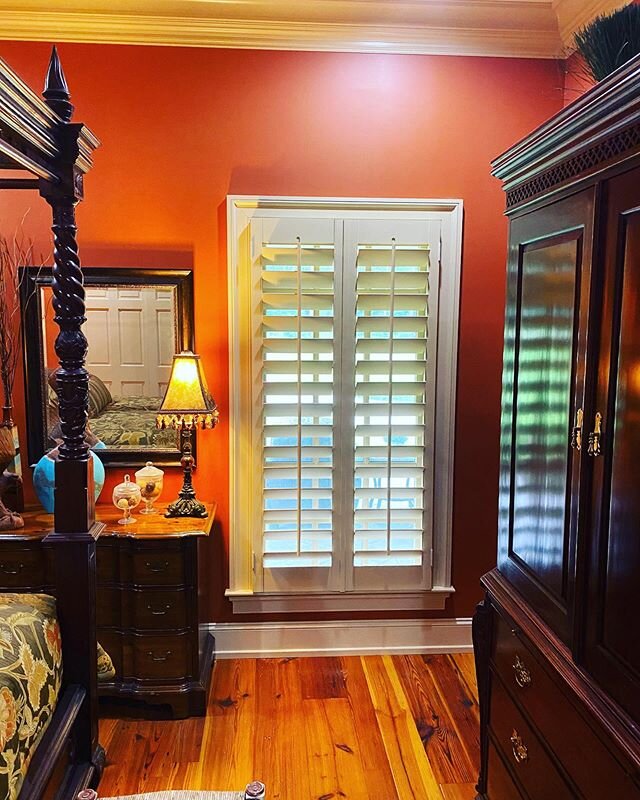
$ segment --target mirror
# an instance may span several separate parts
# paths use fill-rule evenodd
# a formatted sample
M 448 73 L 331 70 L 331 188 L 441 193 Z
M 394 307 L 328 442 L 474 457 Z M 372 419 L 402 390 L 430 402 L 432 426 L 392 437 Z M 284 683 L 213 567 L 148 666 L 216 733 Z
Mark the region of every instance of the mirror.
M 192 271 L 107 268 L 85 268 L 86 320 L 83 330 L 88 342 L 87 369 L 89 373 L 89 417 L 87 438 L 92 444 L 98 439 L 99 457 L 105 463 L 121 466 L 136 466 L 150 460 L 159 465 L 178 465 L 180 461 L 179 433 L 155 429 L 155 418 L 169 378 L 174 353 L 193 346 Z M 54 321 L 52 274 L 51 268 L 28 267 L 21 270 L 21 301 L 25 332 L 25 384 L 27 407 L 29 460 L 33 464 L 61 438 L 55 377 L 58 363 L 54 347 L 58 329 Z

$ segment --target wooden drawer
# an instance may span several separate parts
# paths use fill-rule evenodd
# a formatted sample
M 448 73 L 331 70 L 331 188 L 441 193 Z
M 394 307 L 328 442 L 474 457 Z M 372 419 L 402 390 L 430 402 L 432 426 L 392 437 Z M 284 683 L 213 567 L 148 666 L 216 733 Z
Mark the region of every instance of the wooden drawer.
M 500 756 L 490 741 L 488 751 L 487 794 L 488 800 L 522 800 L 522 796 L 518 790 Z
M 98 540 L 97 551 L 97 580 L 99 585 L 103 584 L 113 584 L 118 582 L 119 576 L 119 554 L 118 541 L 107 538 Z
M 187 633 L 167 635 L 133 635 L 133 668 L 136 678 L 144 680 L 165 680 L 170 681 L 184 679 L 190 675 L 191 657 L 190 639 Z
M 491 700 L 489 720 L 489 726 L 495 742 L 505 761 L 512 765 L 513 770 L 530 800 L 575 800 L 576 795 L 565 782 L 551 760 L 534 732 L 511 699 L 506 690 L 496 676 L 492 674 L 491 685 Z
M 120 590 L 118 587 L 108 586 L 99 586 L 97 590 L 96 607 L 96 611 L 97 625 L 101 627 L 119 627 L 121 624 L 121 613 Z
M 6 587 L 10 589 L 22 589 L 28 591 L 45 586 L 47 581 L 47 556 L 44 547 L 39 543 L 32 543 L 26 546 L 13 546 L 0 548 L 0 586 Z
M 164 630 L 186 628 L 188 623 L 187 616 L 186 602 L 188 589 L 137 589 L 131 591 L 127 599 L 131 604 L 131 623 L 133 628 L 143 630 Z
M 609 795 L 630 800 L 640 800 L 640 792 L 631 782 L 622 766 L 541 665 L 542 657 L 530 642 L 500 614 L 496 614 L 493 658 L 495 670 L 536 727 L 585 798 L 596 800 Z M 585 758 L 585 753 L 591 753 L 591 758 Z
M 182 550 L 178 544 L 173 547 L 162 543 L 158 546 L 138 546 L 133 549 L 132 558 L 132 582 L 136 585 L 181 585 L 185 583 L 186 576 L 184 560 Z

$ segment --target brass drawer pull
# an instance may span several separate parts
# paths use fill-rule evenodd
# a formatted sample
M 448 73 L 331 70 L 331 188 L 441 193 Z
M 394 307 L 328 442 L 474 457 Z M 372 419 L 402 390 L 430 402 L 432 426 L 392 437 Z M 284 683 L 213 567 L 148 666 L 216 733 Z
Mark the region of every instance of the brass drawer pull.
M 582 433 L 584 413 L 582 408 L 579 408 L 576 412 L 575 424 L 572 430 L 571 437 L 571 447 L 577 451 L 581 451 L 582 441 Z
M 156 616 L 162 616 L 166 615 L 167 611 L 171 610 L 171 604 L 167 604 L 162 608 L 154 608 L 151 604 L 147 604 L 147 608 L 151 613 L 151 615 Z
M 0 564 L 0 569 L 4 574 L 9 575 L 17 575 L 23 571 L 25 565 L 22 563 L 17 564 L 14 568 L 10 568 L 12 566 L 5 563 Z
M 166 650 L 164 655 L 155 656 L 154 651 L 147 651 L 147 655 L 151 661 L 160 663 L 162 662 L 166 662 L 172 654 L 172 651 Z
M 530 686 L 532 681 L 530 672 L 518 655 L 516 655 L 515 660 L 513 664 L 514 676 L 516 682 L 519 687 L 524 688 Z
M 512 747 L 513 756 L 517 763 L 523 763 L 529 760 L 528 749 L 518 733 L 514 728 L 510 739 Z
M 148 570 L 153 573 L 160 573 L 164 572 L 168 569 L 169 565 L 169 561 L 159 562 L 155 562 L 146 561 L 145 565 Z
M 602 414 L 598 411 L 595 416 L 595 423 L 593 432 L 589 434 L 588 456 L 597 457 L 601 454 L 602 419 Z

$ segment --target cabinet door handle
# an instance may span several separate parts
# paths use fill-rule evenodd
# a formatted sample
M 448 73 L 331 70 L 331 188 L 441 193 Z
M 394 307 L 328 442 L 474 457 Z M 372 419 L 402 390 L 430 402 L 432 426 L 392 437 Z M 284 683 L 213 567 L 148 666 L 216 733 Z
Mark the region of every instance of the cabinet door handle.
M 602 418 L 602 414 L 598 411 L 595 416 L 594 430 L 589 435 L 588 455 L 594 457 L 598 457 L 601 453 Z
M 156 616 L 164 616 L 171 608 L 171 604 L 167 604 L 162 608 L 154 608 L 151 604 L 147 604 L 147 608 L 151 613 L 151 615 Z
M 9 575 L 17 575 L 23 571 L 24 567 L 24 563 L 19 563 L 14 566 L 8 565 L 5 563 L 0 564 L 0 569 L 4 574 Z
M 172 655 L 172 651 L 165 651 L 165 655 L 155 655 L 154 651 L 148 651 L 147 654 L 150 660 L 154 662 L 166 662 L 171 655 Z
M 528 750 L 517 730 L 514 729 L 510 739 L 514 758 L 518 764 L 528 761 Z
M 524 688 L 528 687 L 532 681 L 530 672 L 518 655 L 516 655 L 515 660 L 513 664 L 514 676 L 516 682 L 519 687 Z
M 572 429 L 571 438 L 571 447 L 579 452 L 582 446 L 582 434 L 584 414 L 583 409 L 579 408 L 576 412 L 575 424 Z
M 146 561 L 145 565 L 150 572 L 155 573 L 160 573 L 165 571 L 169 566 L 169 561 L 159 562 L 155 562 Z

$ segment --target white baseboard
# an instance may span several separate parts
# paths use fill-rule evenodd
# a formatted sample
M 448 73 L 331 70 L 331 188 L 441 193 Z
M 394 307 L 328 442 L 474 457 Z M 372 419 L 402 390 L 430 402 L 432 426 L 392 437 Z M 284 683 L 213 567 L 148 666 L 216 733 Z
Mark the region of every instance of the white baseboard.
M 253 658 L 351 655 L 449 653 L 472 651 L 470 618 L 452 619 L 374 620 L 305 622 L 209 623 L 207 627 L 216 638 L 216 658 Z

